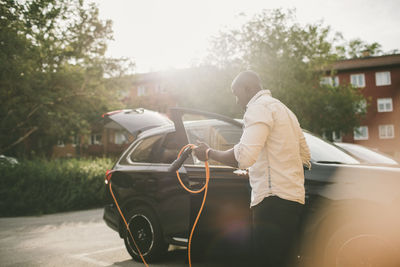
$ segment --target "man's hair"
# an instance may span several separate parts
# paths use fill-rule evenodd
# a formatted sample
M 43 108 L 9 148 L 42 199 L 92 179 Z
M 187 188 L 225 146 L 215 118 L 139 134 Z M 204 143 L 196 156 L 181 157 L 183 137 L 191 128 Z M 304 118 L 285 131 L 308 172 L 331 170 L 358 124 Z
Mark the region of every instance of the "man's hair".
M 253 90 L 257 90 L 258 91 L 263 89 L 259 75 L 255 72 L 250 70 L 248 70 L 240 73 L 239 73 L 233 81 L 231 87 L 238 86 L 249 88 Z

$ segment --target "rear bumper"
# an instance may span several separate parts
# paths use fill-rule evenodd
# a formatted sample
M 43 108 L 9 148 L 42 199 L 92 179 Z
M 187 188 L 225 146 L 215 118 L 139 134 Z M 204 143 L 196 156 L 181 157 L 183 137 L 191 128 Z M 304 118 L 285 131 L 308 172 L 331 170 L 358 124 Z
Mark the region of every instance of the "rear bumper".
M 105 206 L 104 209 L 103 219 L 109 227 L 119 233 L 120 231 L 120 220 L 119 215 L 116 208 L 114 204 L 109 204 Z

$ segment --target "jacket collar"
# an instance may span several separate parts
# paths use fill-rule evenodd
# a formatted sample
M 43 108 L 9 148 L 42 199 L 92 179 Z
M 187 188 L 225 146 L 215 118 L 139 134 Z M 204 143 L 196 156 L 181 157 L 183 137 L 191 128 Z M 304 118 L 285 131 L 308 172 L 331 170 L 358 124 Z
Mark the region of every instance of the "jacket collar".
M 271 94 L 270 90 L 261 90 L 255 94 L 250 100 L 246 106 L 247 107 L 252 104 L 252 103 L 256 101 L 256 99 L 257 99 L 262 96 L 265 95 L 271 96 Z

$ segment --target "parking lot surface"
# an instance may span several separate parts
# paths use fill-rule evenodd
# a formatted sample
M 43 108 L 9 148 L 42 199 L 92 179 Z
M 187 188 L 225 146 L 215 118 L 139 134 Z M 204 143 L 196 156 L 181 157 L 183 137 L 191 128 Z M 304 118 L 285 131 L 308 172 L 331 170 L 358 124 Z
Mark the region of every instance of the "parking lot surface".
M 62 213 L 50 215 L 9 218 L 0 218 L 0 256 L 1 266 L 144 266 L 143 264 L 133 261 L 124 246 L 123 240 L 119 238 L 118 234 L 106 226 L 102 219 L 103 209 L 94 209 L 92 210 Z M 149 266 L 189 266 L 185 264 L 186 254 L 186 249 L 174 248 L 170 247 L 168 254 L 161 263 L 151 264 Z M 193 266 L 202 266 L 197 264 L 193 264 Z

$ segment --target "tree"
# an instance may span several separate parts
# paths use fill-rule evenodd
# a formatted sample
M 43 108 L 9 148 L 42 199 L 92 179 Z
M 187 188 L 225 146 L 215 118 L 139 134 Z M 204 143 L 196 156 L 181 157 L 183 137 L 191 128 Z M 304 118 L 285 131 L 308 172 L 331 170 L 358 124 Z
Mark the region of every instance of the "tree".
M 240 28 L 222 32 L 215 37 L 209 58 L 209 62 L 218 66 L 222 69 L 235 67 L 241 70 L 252 69 L 260 74 L 264 87 L 271 90 L 273 95 L 289 107 L 298 117 L 302 127 L 316 133 L 321 134 L 325 132 L 340 131 L 344 133 L 352 132 L 353 128 L 359 124 L 360 119 L 365 112 L 359 103 L 364 99 L 359 90 L 349 85 L 341 85 L 337 87 L 320 84 L 321 76 L 334 74 L 329 67 L 339 58 L 333 45 L 342 39 L 340 34 L 332 34 L 331 29 L 319 23 L 302 26 L 295 20 L 294 11 L 290 10 L 286 12 L 279 10 L 265 10 L 253 17 Z
M 382 46 L 378 43 L 376 42 L 369 44 L 365 42 L 360 39 L 354 39 L 343 45 L 339 45 L 335 47 L 338 58 L 342 59 L 353 58 L 358 58 L 370 56 L 378 56 L 383 54 L 383 51 L 381 49 Z
M 112 38 L 111 21 L 101 21 L 98 16 L 98 8 L 93 3 L 88 5 L 82 0 L 37 0 L 26 1 L 0 0 L 0 100 L 2 104 L 0 108 L 0 153 L 23 154 L 49 152 L 49 148 L 56 143 L 57 139 L 65 139 L 74 134 L 84 133 L 89 130 L 91 122 L 105 111 L 120 105 L 113 96 L 114 92 L 113 87 L 106 87 L 104 76 L 113 76 L 122 71 L 117 60 L 105 58 L 106 41 Z

